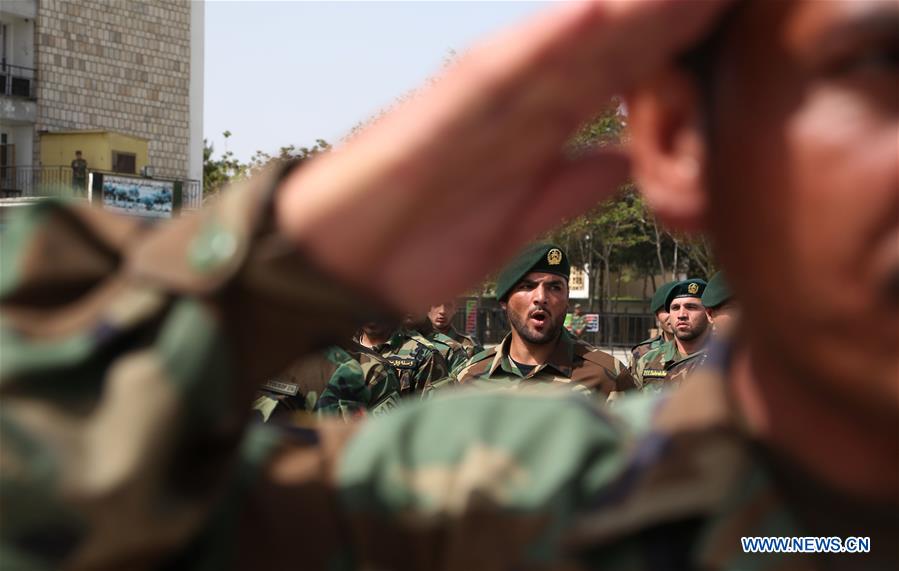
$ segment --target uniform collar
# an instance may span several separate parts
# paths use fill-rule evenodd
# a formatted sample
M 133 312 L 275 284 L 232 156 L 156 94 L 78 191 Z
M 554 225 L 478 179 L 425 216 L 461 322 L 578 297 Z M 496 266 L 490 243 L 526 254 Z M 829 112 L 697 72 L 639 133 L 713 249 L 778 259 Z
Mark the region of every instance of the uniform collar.
M 556 343 L 556 346 L 545 363 L 535 367 L 525 378 L 532 377 L 547 368 L 552 368 L 565 377 L 570 378 L 572 373 L 575 341 L 572 335 L 563 328 Z M 512 362 L 509 352 L 513 334 L 509 333 L 498 346 L 489 370 L 487 376 L 492 376 L 499 368 L 508 373 L 521 374 Z

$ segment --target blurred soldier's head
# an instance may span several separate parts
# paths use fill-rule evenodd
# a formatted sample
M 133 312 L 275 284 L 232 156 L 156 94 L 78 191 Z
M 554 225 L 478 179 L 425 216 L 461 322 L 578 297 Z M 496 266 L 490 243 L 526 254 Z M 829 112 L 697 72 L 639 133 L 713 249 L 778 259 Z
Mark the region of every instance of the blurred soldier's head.
M 452 325 L 452 321 L 457 309 L 457 302 L 453 299 L 431 306 L 429 311 L 428 316 L 434 328 L 442 332 L 448 331 Z
M 561 333 L 568 310 L 568 280 L 570 273 L 570 262 L 562 249 L 551 244 L 536 244 L 529 247 L 501 272 L 497 281 L 497 297 L 505 310 L 512 328 L 512 335 L 530 344 L 542 344 L 554 342 Z
M 742 314 L 740 328 L 756 358 L 764 358 L 792 383 L 805 386 L 810 398 L 831 400 L 860 419 L 893 419 L 899 409 L 899 210 L 899 56 L 899 2 L 868 0 L 835 1 L 799 0 L 791 2 L 741 2 L 706 43 L 635 90 L 628 104 L 635 175 L 649 205 L 663 221 L 679 230 L 709 232 L 736 297 L 750 310 Z
M 393 334 L 399 325 L 398 321 L 394 319 L 383 318 L 377 321 L 372 321 L 364 323 L 361 328 L 366 337 L 371 340 L 377 342 L 386 342 Z
M 709 322 L 716 334 L 727 335 L 733 328 L 740 315 L 740 308 L 733 296 L 722 272 L 717 272 L 710 280 L 701 298 L 702 303 L 705 308 Z
M 650 302 L 650 310 L 656 317 L 660 330 L 671 337 L 674 333 L 673 327 L 669 319 L 669 313 L 666 304 L 667 297 L 672 288 L 680 282 L 676 280 L 664 284 L 656 290 Z

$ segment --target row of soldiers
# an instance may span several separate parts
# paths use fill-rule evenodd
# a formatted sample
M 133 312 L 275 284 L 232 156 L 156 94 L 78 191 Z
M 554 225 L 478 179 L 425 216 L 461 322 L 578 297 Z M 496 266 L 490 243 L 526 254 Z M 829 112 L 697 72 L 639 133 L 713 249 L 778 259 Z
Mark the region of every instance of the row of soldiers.
M 347 419 L 366 414 L 379 415 L 394 409 L 403 397 L 428 398 L 436 392 L 459 386 L 487 389 L 508 389 L 536 385 L 567 385 L 573 390 L 609 401 L 628 390 L 658 389 L 680 383 L 693 369 L 704 362 L 711 336 L 726 332 L 739 311 L 720 272 L 707 283 L 699 278 L 668 282 L 656 290 L 650 305 L 657 320 L 659 334 L 638 344 L 629 352 L 627 368 L 612 356 L 583 341 L 563 324 L 567 313 L 570 263 L 564 249 L 552 244 L 534 244 L 519 255 L 499 276 L 496 292 L 512 329 L 499 344 L 485 351 L 473 338 L 460 332 L 451 324 L 458 305 L 454 300 L 432 305 L 427 313 L 408 314 L 400 321 L 385 319 L 366 322 L 353 338 L 297 361 L 281 375 L 262 384 L 253 407 L 260 419 L 289 422 L 296 413 L 315 412 L 324 415 L 338 415 Z

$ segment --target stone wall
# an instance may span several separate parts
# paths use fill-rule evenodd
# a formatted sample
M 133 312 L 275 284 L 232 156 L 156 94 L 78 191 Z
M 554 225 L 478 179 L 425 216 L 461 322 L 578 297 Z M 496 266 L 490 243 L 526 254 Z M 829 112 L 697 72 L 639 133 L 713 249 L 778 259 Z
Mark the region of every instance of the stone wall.
M 151 3 L 128 0 L 38 0 L 38 14 L 35 31 L 36 60 L 39 77 L 37 131 L 81 130 L 92 129 L 109 130 L 149 139 L 149 161 L 159 177 L 186 177 L 188 170 L 189 144 L 190 0 L 155 0 Z

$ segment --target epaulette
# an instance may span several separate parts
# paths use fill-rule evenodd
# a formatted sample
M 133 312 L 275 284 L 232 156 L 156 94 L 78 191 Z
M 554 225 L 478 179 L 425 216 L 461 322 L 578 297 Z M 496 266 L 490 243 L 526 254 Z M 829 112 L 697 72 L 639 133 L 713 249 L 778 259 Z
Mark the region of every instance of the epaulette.
M 657 341 L 662 336 L 656 336 L 656 337 L 648 339 L 645 340 L 635 345 L 631 348 L 631 352 L 632 351 L 636 349 L 645 345 L 651 344 Z
M 580 355 L 584 360 L 605 367 L 616 364 L 617 360 L 615 357 L 597 348 L 588 345 L 588 350 Z

